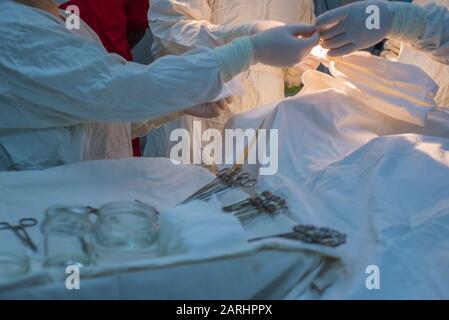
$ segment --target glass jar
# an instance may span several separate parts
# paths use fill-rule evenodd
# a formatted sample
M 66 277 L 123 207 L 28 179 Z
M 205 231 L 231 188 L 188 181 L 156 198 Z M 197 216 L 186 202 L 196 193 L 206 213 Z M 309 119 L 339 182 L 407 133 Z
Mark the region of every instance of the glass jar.
M 105 205 L 101 207 L 94 228 L 94 232 L 95 244 L 101 249 L 109 251 L 124 252 L 132 252 L 148 250 L 157 245 L 158 235 L 158 218 L 157 211 L 152 207 L 143 203 L 133 202 L 113 202 Z
M 90 246 L 88 240 L 89 233 L 91 232 L 93 226 L 89 219 L 90 209 L 79 206 L 55 206 L 47 209 L 45 213 L 45 218 L 42 225 L 42 231 L 45 237 L 44 249 L 45 251 L 44 267 L 62 267 L 70 265 L 76 265 L 80 267 L 88 265 L 92 262 Z
M 28 273 L 30 270 L 30 260 L 28 255 L 24 253 L 18 252 L 0 252 L 0 283 L 12 281 L 17 278 Z

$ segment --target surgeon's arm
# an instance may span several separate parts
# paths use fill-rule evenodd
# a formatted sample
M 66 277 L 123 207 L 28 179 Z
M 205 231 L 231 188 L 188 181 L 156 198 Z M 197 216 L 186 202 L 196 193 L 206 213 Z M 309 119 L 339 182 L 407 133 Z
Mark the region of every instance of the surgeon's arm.
M 239 37 L 253 34 L 257 25 L 257 21 L 245 23 L 236 26 L 224 25 L 216 25 L 211 23 L 212 15 L 212 9 L 210 5 L 210 0 L 152 0 L 149 15 L 149 19 L 153 35 L 158 44 L 162 47 L 164 54 L 180 54 L 193 49 L 202 48 L 213 48 L 227 43 Z
M 430 53 L 435 60 L 448 64 L 449 60 L 449 14 L 447 8 L 431 5 L 423 8 L 417 5 L 393 1 L 368 0 L 356 2 L 327 12 L 317 18 L 316 25 L 320 32 L 321 44 L 324 48 L 330 49 L 327 55 L 334 56 L 340 56 L 372 46 L 385 38 L 398 40 L 409 43 L 416 48 Z M 369 7 L 378 8 L 379 12 L 379 26 L 375 28 L 367 28 L 367 14 Z
M 318 44 L 319 37 L 313 25 L 294 24 L 265 31 L 250 37 L 242 37 L 220 47 L 194 52 L 180 56 L 166 56 L 147 66 L 127 61 L 118 55 L 108 54 L 98 41 L 87 40 L 67 31 L 64 24 L 51 20 L 36 23 L 31 19 L 23 19 L 18 29 L 16 19 L 1 22 L 2 27 L 16 29 L 16 33 L 3 35 L 0 45 L 0 67 L 8 76 L 6 80 L 0 77 L 0 87 L 4 87 L 8 95 L 2 95 L 1 106 L 7 109 L 4 117 L 0 119 L 0 128 L 39 129 L 53 127 L 64 127 L 77 124 L 99 122 L 113 122 L 132 123 L 153 120 L 183 110 L 188 106 L 194 106 L 216 100 L 223 88 L 223 84 L 258 62 L 277 67 L 288 67 L 296 64 Z
M 430 53 L 435 60 L 445 64 L 449 64 L 449 13 L 448 8 L 431 5 L 424 8 L 420 8 L 425 14 L 422 16 L 425 17 L 425 27 L 419 37 L 415 39 L 407 40 L 411 45 L 417 49 Z
M 214 100 L 222 90 L 223 83 L 249 67 L 254 58 L 254 50 L 250 39 L 246 36 L 219 48 L 180 56 L 170 56 L 164 57 L 147 66 L 127 61 L 116 54 L 108 54 L 100 44 L 67 33 L 62 25 L 60 29 L 51 29 L 33 25 L 33 32 L 28 31 L 31 27 L 24 29 L 14 44 L 22 48 L 21 54 L 16 56 L 14 67 L 16 76 L 10 78 L 8 87 L 12 90 L 10 97 L 20 96 L 20 102 L 11 101 L 12 106 L 24 103 L 36 106 L 25 110 L 33 115 L 33 128 L 71 125 L 80 123 L 97 122 L 142 122 L 159 118 L 184 110 L 188 106 L 198 105 Z M 9 123 L 8 126 L 28 126 L 27 117 L 23 115 L 15 118 L 16 123 Z M 36 34 L 42 39 L 50 39 L 52 49 L 48 47 L 49 42 L 36 41 Z

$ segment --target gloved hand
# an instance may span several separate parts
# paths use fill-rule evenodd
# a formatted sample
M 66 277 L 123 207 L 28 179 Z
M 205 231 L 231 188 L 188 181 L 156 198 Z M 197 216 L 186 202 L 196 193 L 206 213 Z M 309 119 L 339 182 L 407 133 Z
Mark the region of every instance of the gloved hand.
M 277 21 L 267 20 L 254 20 L 252 21 L 246 22 L 236 25 L 232 25 L 228 24 L 219 26 L 218 29 L 221 32 L 223 41 L 222 44 L 225 44 L 230 42 L 237 38 L 245 36 L 250 36 L 270 29 L 276 27 L 283 26 L 286 24 Z
M 224 113 L 229 108 L 228 104 L 232 103 L 233 100 L 232 96 L 219 101 L 201 104 L 190 108 L 184 111 L 183 113 L 189 115 L 196 117 L 203 118 L 212 118 L 217 117 Z
M 287 24 L 278 21 L 270 20 L 256 20 L 258 21 L 253 21 L 251 27 L 250 35 L 254 35 L 264 31 L 278 27 L 281 27 L 286 25 Z
M 320 34 L 321 42 L 321 47 L 329 49 L 328 56 L 341 56 L 355 51 L 373 46 L 387 37 L 391 30 L 394 17 L 394 10 L 388 5 L 386 1 L 372 0 L 366 1 L 355 2 L 327 12 L 319 16 L 316 21 L 316 26 Z M 373 5 L 379 8 L 380 20 L 379 29 L 368 29 L 366 23 L 371 13 L 366 13 L 366 8 L 371 5 Z
M 250 38 L 252 42 L 256 61 L 265 64 L 278 67 L 290 67 L 300 62 L 311 50 L 315 46 L 319 43 L 319 35 L 315 32 L 315 28 L 313 25 L 301 24 L 290 24 L 285 26 L 273 28 L 255 35 Z

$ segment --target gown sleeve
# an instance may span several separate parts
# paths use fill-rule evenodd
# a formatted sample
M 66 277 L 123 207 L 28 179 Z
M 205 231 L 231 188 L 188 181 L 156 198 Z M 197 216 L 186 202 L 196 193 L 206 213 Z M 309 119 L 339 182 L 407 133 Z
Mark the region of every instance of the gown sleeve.
M 0 95 L 0 107 L 5 111 L 0 119 L 0 128 L 44 128 L 96 122 L 142 122 L 160 118 L 182 110 L 188 107 L 211 101 L 221 92 L 224 83 L 240 72 L 248 68 L 253 58 L 251 41 L 246 37 L 239 39 L 220 48 L 197 51 L 180 56 L 169 56 L 162 58 L 147 66 L 127 61 L 116 54 L 110 54 L 98 43 L 70 33 L 63 24 L 55 19 L 31 19 L 26 16 L 17 16 L 0 23 L 4 30 L 11 30 L 0 35 L 0 73 L 5 76 L 0 77 L 0 90 L 6 93 Z

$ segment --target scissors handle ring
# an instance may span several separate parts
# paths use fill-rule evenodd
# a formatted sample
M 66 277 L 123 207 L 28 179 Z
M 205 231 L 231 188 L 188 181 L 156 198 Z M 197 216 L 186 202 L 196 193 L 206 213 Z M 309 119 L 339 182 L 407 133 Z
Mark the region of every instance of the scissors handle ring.
M 0 230 L 10 229 L 13 227 L 7 222 L 0 222 Z
M 19 226 L 23 228 L 26 227 L 32 227 L 37 225 L 38 223 L 36 219 L 32 218 L 24 218 L 20 220 L 19 221 Z

